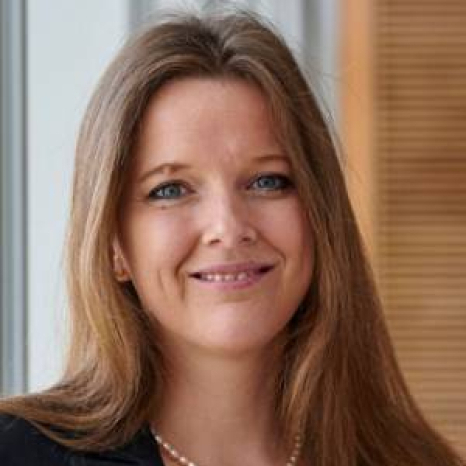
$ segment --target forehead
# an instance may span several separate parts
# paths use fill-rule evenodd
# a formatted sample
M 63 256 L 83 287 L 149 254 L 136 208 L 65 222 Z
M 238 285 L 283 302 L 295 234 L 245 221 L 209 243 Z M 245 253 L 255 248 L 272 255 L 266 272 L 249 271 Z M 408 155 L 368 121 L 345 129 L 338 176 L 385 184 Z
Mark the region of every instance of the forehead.
M 233 161 L 246 158 L 256 152 L 277 151 L 279 147 L 267 100 L 257 86 L 243 80 L 234 79 L 185 78 L 165 84 L 150 100 L 142 118 L 133 155 L 135 164 L 138 171 L 165 158 L 190 159 L 204 162 L 221 159 Z
M 257 85 L 238 78 L 228 78 L 188 77 L 171 81 L 164 85 L 152 96 L 144 113 L 142 124 L 161 122 L 171 117 L 177 120 L 188 120 L 206 116 L 206 111 L 216 112 L 221 111 L 233 114 L 249 113 L 251 117 L 268 114 L 268 106 L 266 98 Z

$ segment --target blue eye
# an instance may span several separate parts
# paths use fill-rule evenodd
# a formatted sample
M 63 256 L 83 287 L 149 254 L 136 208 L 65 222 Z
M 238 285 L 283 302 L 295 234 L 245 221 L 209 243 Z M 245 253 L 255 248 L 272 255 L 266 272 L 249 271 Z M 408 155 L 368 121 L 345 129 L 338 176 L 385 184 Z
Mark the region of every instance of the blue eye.
M 155 188 L 151 190 L 148 196 L 150 200 L 165 200 L 176 199 L 181 197 L 185 195 L 188 191 L 184 186 L 177 182 L 171 182 Z
M 262 175 L 256 178 L 252 184 L 253 186 L 260 190 L 267 191 L 277 191 L 284 190 L 291 187 L 292 183 L 290 179 L 283 175 Z

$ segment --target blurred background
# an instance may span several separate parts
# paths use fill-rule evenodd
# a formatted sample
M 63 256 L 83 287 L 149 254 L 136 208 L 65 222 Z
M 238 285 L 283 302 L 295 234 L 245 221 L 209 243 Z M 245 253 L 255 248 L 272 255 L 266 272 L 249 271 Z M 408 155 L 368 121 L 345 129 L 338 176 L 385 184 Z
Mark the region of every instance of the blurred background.
M 412 391 L 430 421 L 466 456 L 466 2 L 462 0 L 247 0 L 234 2 L 264 14 L 280 29 L 302 65 L 334 131 L 351 196 L 374 267 L 400 364 Z M 201 8 L 212 1 L 141 0 L 0 0 L 0 243 L 0 299 L 0 393 L 9 394 L 38 390 L 56 381 L 62 366 L 67 335 L 66 306 L 62 260 L 75 138 L 88 99 L 102 71 L 130 33 L 168 7 Z

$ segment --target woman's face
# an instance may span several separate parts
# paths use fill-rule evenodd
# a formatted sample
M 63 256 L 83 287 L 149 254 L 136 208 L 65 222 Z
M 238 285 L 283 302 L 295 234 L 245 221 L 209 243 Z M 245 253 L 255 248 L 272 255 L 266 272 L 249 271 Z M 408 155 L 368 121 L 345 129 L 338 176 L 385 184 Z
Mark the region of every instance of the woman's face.
M 120 229 L 116 246 L 145 310 L 155 316 L 164 341 L 182 348 L 230 354 L 265 348 L 286 326 L 308 289 L 312 273 L 312 253 L 311 234 L 303 206 L 294 187 L 289 158 L 277 142 L 264 98 L 258 89 L 243 81 L 188 78 L 166 84 L 150 101 L 142 121 L 134 154 L 134 163 L 120 212 Z

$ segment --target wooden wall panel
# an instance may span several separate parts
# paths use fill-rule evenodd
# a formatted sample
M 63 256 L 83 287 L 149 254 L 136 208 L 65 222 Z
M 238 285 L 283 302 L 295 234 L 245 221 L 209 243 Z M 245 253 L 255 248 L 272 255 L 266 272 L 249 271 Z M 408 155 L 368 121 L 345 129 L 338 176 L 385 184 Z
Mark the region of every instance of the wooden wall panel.
M 364 0 L 354 2 L 348 0 L 345 4 L 346 10 L 364 4 L 371 12 L 366 27 L 371 39 L 372 49 L 351 49 L 351 55 L 371 64 L 365 68 L 373 85 L 366 93 L 374 98 L 368 108 L 373 121 L 373 135 L 366 134 L 362 139 L 373 141 L 370 157 L 359 176 L 367 178 L 372 187 L 372 240 L 375 245 L 377 272 L 388 321 L 401 365 L 411 389 L 428 419 L 466 456 L 466 0 L 375 0 L 369 4 Z M 358 119 L 346 96 L 354 91 L 344 81 L 343 100 L 344 141 L 352 141 L 359 129 L 352 130 L 351 124 Z M 358 164 L 357 145 L 349 144 L 349 166 Z M 349 13 L 345 19 L 345 40 L 356 26 Z M 346 42 L 343 46 L 343 60 L 348 59 Z

